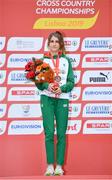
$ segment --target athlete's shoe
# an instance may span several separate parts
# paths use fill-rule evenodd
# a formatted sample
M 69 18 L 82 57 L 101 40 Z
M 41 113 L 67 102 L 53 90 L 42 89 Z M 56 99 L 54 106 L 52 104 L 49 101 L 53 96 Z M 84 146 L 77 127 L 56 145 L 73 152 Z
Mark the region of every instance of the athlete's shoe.
M 63 175 L 64 173 L 64 172 L 61 166 L 59 165 L 58 164 L 54 172 L 54 175 L 59 176 Z
M 46 168 L 45 176 L 53 176 L 54 174 L 54 169 L 53 165 L 48 165 L 47 170 Z

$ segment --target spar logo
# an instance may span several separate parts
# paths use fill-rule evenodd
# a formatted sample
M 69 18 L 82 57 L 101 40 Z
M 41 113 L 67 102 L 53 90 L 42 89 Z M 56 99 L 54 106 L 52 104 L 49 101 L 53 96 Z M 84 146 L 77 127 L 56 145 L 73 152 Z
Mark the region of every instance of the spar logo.
M 4 49 L 6 40 L 6 37 L 0 37 L 0 51 Z
M 86 87 L 83 92 L 82 97 L 83 100 L 88 101 L 89 100 L 96 101 L 100 100 L 101 102 L 103 100 L 108 101 L 112 101 L 112 87 Z
M 41 113 L 40 104 L 11 104 L 9 108 L 8 114 L 8 118 L 41 118 Z
M 8 84 L 21 84 L 32 83 L 32 82 L 27 80 L 25 76 L 25 71 L 23 70 L 20 70 L 16 71 L 12 71 L 9 73 L 8 80 Z
M 8 131 L 8 135 L 37 135 L 42 133 L 43 132 L 43 128 L 42 121 L 38 120 L 40 121 L 34 121 L 36 120 L 30 121 L 32 120 L 25 121 L 27 120 L 23 120 L 19 121 L 13 121 L 9 124 Z
M 0 135 L 3 135 L 5 133 L 7 125 L 7 121 L 3 120 L 5 121 L 0 121 Z
M 14 68 L 24 68 L 28 61 L 29 62 L 32 58 L 33 57 L 38 58 L 42 58 L 43 54 L 11 54 L 8 59 L 8 67 L 12 68 L 16 67 Z
M 83 75 L 82 82 L 84 84 L 112 84 L 112 71 L 106 71 L 108 70 L 102 71 L 94 70 L 96 71 L 85 71 Z
M 84 68 L 88 68 L 86 67 L 91 68 L 91 67 L 94 68 L 92 67 L 98 68 L 102 68 L 100 67 L 107 68 L 108 68 L 112 66 L 112 54 L 88 54 L 83 57 L 82 67 Z
M 83 134 L 112 134 L 112 120 L 87 120 L 84 124 L 83 130 Z
M 10 89 L 8 93 L 8 101 L 36 101 L 36 102 L 40 100 L 40 91 L 35 87 L 14 87 Z
M 87 37 L 89 38 L 85 38 L 82 43 L 82 51 L 112 51 L 112 38 L 110 37 L 89 37 L 91 38 Z
M 42 48 L 43 38 L 39 37 L 12 37 L 8 40 L 7 49 L 9 51 L 38 51 Z
M 71 51 L 69 52 L 73 51 L 77 51 L 79 47 L 80 43 L 80 38 L 69 37 L 65 37 L 67 38 L 64 38 L 64 42 L 66 51 Z M 44 50 L 47 51 L 48 51 L 47 42 L 49 41 L 47 40 L 46 39 L 45 44 Z
M 112 117 L 112 104 L 110 103 L 92 103 L 90 104 L 86 104 L 83 109 L 83 117 Z

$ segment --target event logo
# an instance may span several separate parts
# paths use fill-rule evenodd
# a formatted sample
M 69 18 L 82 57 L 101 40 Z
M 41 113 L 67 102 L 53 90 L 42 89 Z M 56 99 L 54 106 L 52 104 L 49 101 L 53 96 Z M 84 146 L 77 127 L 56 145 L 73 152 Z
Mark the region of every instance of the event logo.
M 8 113 L 8 118 L 39 118 L 41 117 L 41 113 L 40 104 L 14 104 L 10 105 Z
M 4 66 L 6 59 L 6 54 L 0 54 L 0 68 Z
M 97 103 L 93 103 L 89 104 L 86 104 L 83 109 L 83 117 L 112 117 L 112 104 L 108 103 L 101 103 L 95 104 Z
M 27 120 L 22 120 L 20 121 L 13 121 L 9 124 L 8 131 L 8 135 L 37 135 L 42 133 L 43 129 L 42 121 L 38 121 L 34 120 L 30 121 L 32 120 L 25 121 Z
M 83 130 L 83 134 L 112 134 L 112 120 L 103 120 L 99 119 L 101 120 L 88 120 L 84 123 Z
M 0 51 L 4 49 L 6 40 L 6 37 L 0 37 Z
M 80 38 L 69 37 L 65 37 L 67 38 L 64 38 L 64 42 L 66 51 L 70 51 L 69 52 L 73 51 L 77 51 L 79 47 L 80 43 Z M 44 50 L 47 51 L 48 51 L 47 41 L 46 39 L 45 44 Z
M 82 50 L 83 51 L 112 51 L 112 38 L 110 37 L 92 37 L 88 38 L 85 38 L 82 43 L 82 48 L 81 46 Z
M 69 106 L 69 118 L 79 117 L 78 116 L 80 115 L 81 109 L 81 104 L 74 104 L 70 103 Z
M 7 122 L 8 121 L 3 120 L 5 121 L 0 121 L 0 135 L 4 134 L 6 130 Z
M 36 101 L 36 102 L 40 100 L 40 94 L 39 90 L 35 87 L 14 87 L 10 89 L 8 95 L 8 101 Z
M 6 112 L 7 105 L 5 104 L 0 104 L 0 118 L 3 118 L 5 116 Z
M 74 87 L 72 91 L 70 93 L 70 101 L 74 101 L 75 99 L 75 101 L 79 99 L 81 92 L 81 87 Z
M 74 73 L 75 84 L 78 84 L 80 80 L 81 75 L 81 71 L 73 71 Z
M 6 78 L 6 71 L 5 70 L 1 70 L 0 73 L 0 84 L 3 84 Z
M 43 38 L 39 37 L 12 37 L 8 40 L 7 49 L 9 51 L 38 51 L 42 48 Z
M 97 1 L 84 1 L 76 0 L 78 1 L 64 0 L 58 0 L 52 1 L 54 0 L 45 1 L 41 0 L 37 0 L 36 5 L 36 14 L 38 15 L 38 19 L 36 21 L 33 26 L 33 29 L 88 29 L 92 27 L 95 23 L 98 17 L 99 11 L 97 11 L 95 6 L 96 2 Z M 93 16 L 91 18 L 91 15 L 95 15 Z M 95 14 L 96 12 L 96 16 Z M 51 17 L 52 15 L 52 19 Z M 86 19 L 85 17 L 86 15 Z
M 96 71 L 85 71 L 83 75 L 82 82 L 82 84 L 112 84 L 112 71 L 106 71 L 108 70 L 102 71 L 94 70 Z
M 85 55 L 83 59 L 82 66 L 84 68 L 94 68 L 92 67 L 99 68 L 103 68 L 101 67 L 106 68 L 108 68 L 112 66 L 112 54 L 89 54 Z
M 82 97 L 83 100 L 88 101 L 89 100 L 96 101 L 100 100 L 101 102 L 103 100 L 108 101 L 112 101 L 112 87 L 86 87 L 83 92 Z
M 66 134 L 78 134 L 80 132 L 82 124 L 82 121 L 80 120 L 69 120 L 68 122 L 67 131 L 66 129 Z
M 11 71 L 8 76 L 8 84 L 23 84 L 32 83 L 32 82 L 27 80 L 25 76 L 25 71 L 23 70 L 19 70 L 17 71 Z
M 7 66 L 11 68 L 24 68 L 28 61 L 29 61 L 33 58 L 32 57 L 38 58 L 42 58 L 43 54 L 11 54 L 8 59 L 8 65 Z
M 33 29 L 88 29 L 92 27 L 93 27 L 93 26 L 95 23 L 98 17 L 99 13 L 98 11 L 97 14 L 91 18 L 54 18 L 56 17 L 52 18 L 40 18 L 37 20 L 36 21 L 33 26 Z
M 72 66 L 72 68 L 74 68 L 78 67 L 78 66 L 80 62 L 80 54 L 67 54 L 67 55 L 69 58 L 71 62 Z
M 0 87 L 0 101 L 3 101 L 6 95 L 6 87 Z

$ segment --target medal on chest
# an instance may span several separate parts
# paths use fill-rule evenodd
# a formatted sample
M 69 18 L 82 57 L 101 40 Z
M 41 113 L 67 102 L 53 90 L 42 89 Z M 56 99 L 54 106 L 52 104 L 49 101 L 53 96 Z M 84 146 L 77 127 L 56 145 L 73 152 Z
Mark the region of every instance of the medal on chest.
M 54 81 L 58 83 L 61 81 L 61 76 L 59 76 L 60 71 L 59 68 L 59 55 L 56 59 L 55 61 L 52 57 L 52 61 L 54 68 L 54 75 L 55 73 Z

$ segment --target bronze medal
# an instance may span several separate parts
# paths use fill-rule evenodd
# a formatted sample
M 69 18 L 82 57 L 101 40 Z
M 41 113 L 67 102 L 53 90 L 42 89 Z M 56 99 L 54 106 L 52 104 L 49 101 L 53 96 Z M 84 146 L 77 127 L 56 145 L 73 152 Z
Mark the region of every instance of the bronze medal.
M 57 75 L 54 77 L 54 79 L 56 82 L 60 82 L 61 81 L 61 77 Z

